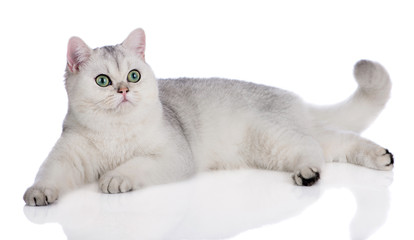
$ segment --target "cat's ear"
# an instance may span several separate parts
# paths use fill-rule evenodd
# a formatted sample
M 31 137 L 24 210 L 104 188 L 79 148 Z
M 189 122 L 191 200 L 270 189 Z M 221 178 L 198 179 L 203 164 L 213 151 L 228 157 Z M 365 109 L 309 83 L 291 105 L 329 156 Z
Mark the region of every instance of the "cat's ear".
M 126 38 L 122 44 L 124 47 L 135 52 L 143 60 L 145 60 L 145 45 L 146 47 L 145 33 L 143 29 L 139 28 L 130 33 L 128 37 Z
M 68 44 L 67 55 L 67 61 L 68 69 L 73 73 L 79 71 L 79 67 L 87 61 L 91 55 L 92 50 L 79 38 L 77 37 L 71 37 Z

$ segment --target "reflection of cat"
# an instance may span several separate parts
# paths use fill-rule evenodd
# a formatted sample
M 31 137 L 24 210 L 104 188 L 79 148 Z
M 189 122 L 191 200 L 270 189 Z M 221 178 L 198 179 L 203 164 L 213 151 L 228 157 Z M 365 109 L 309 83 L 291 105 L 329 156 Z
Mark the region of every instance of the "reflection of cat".
M 306 228 L 318 233 L 319 239 L 335 239 L 349 231 L 350 239 L 367 239 L 383 225 L 386 220 L 390 202 L 390 186 L 393 180 L 393 172 L 377 171 L 348 164 L 327 164 L 324 168 L 322 181 L 313 188 L 295 187 L 290 181 L 287 173 L 255 170 L 225 171 L 218 171 L 198 175 L 190 180 L 147 189 L 143 191 L 136 191 L 129 194 L 109 195 L 100 194 L 95 183 L 71 192 L 60 198 L 59 203 L 47 208 L 24 207 L 24 213 L 29 220 L 37 224 L 54 223 L 60 224 L 67 239 L 217 239 L 226 239 L 241 234 L 237 239 L 262 239 L 256 236 L 270 236 L 274 239 L 297 239 L 306 238 L 307 231 L 288 231 L 306 223 Z M 340 224 L 333 225 L 326 232 L 326 225 L 333 221 Z M 314 221 L 303 221 L 313 215 Z M 325 205 L 328 201 L 333 204 Z
M 382 66 L 364 59 L 356 64 L 354 74 L 359 86 L 355 93 L 347 100 L 337 105 L 319 108 L 305 103 L 294 94 L 275 88 L 244 82 L 220 79 L 181 79 L 157 80 L 145 60 L 145 36 L 143 30 L 137 29 L 120 45 L 91 49 L 79 38 L 71 38 L 68 45 L 68 61 L 66 75 L 66 85 L 69 101 L 69 108 L 64 123 L 62 135 L 41 167 L 34 183 L 25 193 L 24 199 L 28 205 L 46 205 L 53 202 L 64 192 L 86 183 L 98 180 L 101 190 L 106 193 L 117 193 L 184 179 L 200 171 L 217 169 L 254 168 L 290 171 L 296 184 L 310 186 L 319 179 L 321 166 L 326 162 L 348 162 L 380 170 L 390 170 L 393 166 L 393 157 L 389 151 L 368 140 L 361 138 L 358 134 L 372 122 L 383 108 L 389 98 L 391 86 L 388 74 Z

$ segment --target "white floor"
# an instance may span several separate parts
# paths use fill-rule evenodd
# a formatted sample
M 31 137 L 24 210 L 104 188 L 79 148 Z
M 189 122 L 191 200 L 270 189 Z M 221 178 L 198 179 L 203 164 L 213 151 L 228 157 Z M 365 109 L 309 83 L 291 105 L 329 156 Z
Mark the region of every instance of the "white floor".
M 2 212 L 11 219 L 1 232 L 1 236 L 13 236 L 17 239 L 182 239 L 299 239 L 392 239 L 396 234 L 404 239 L 412 239 L 414 235 L 410 229 L 412 222 L 409 218 L 413 212 L 412 203 L 414 199 L 407 192 L 410 188 L 410 176 L 399 176 L 405 172 L 401 168 L 402 164 L 393 172 L 381 172 L 345 164 L 330 164 L 326 167 L 322 180 L 315 186 L 310 188 L 293 186 L 289 174 L 255 170 L 225 171 L 202 174 L 188 181 L 150 188 L 140 191 L 117 195 L 108 195 L 100 193 L 95 184 L 71 193 L 61 199 L 57 204 L 46 207 L 23 207 L 23 202 L 19 199 L 8 200 Z
M 413 220 L 414 212 L 413 163 L 414 41 L 412 30 L 414 19 L 412 3 L 401 1 L 352 0 L 344 2 L 319 0 L 311 1 L 268 1 L 212 0 L 203 2 L 182 0 L 178 1 L 120 1 L 116 2 L 72 0 L 65 3 L 41 1 L 4 1 L 0 3 L 0 20 L 1 26 L 0 53 L 0 239 L 274 239 L 396 239 L 414 239 Z M 283 88 L 296 92 L 307 101 L 319 104 L 334 103 L 350 95 L 356 86 L 352 78 L 352 65 L 363 57 L 381 62 L 390 73 L 393 83 L 392 97 L 386 109 L 363 135 L 388 148 L 395 155 L 395 169 L 389 173 L 343 164 L 327 164 L 319 184 L 310 188 L 294 186 L 288 173 L 251 170 L 211 172 L 199 175 L 187 181 L 160 186 L 120 195 L 106 195 L 99 192 L 96 185 L 91 185 L 62 197 L 57 204 L 41 208 L 25 207 L 22 197 L 25 189 L 31 185 L 38 168 L 59 136 L 67 104 L 63 81 L 67 40 L 73 35 L 79 35 L 92 47 L 120 43 L 135 27 L 143 27 L 147 32 L 147 59 L 158 77 L 203 77 L 216 76 L 246 80 Z

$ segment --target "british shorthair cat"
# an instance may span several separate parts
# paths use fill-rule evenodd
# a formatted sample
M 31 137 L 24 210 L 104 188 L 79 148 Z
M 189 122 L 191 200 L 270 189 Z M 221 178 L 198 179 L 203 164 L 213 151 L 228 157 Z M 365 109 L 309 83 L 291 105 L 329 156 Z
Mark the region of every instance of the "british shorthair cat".
M 306 103 L 294 94 L 277 88 L 239 81 L 214 78 L 208 79 L 181 78 L 177 79 L 157 79 L 145 59 L 145 35 L 143 29 L 135 29 L 122 44 L 91 49 L 79 38 L 73 36 L 68 43 L 65 85 L 68 96 L 68 111 L 64 121 L 62 135 L 40 168 L 34 183 L 24 194 L 24 200 L 28 205 L 37 206 L 47 205 L 56 201 L 60 195 L 83 184 L 97 181 L 103 193 L 121 193 L 146 187 L 185 179 L 201 171 L 228 169 L 253 168 L 292 172 L 293 182 L 301 186 L 312 186 L 320 177 L 321 169 L 325 162 L 346 162 L 380 170 L 392 170 L 394 162 L 393 156 L 387 149 L 359 136 L 381 112 L 390 96 L 391 86 L 389 75 L 380 64 L 366 60 L 359 61 L 354 68 L 354 75 L 359 87 L 348 99 L 338 104 L 324 107 L 317 107 Z

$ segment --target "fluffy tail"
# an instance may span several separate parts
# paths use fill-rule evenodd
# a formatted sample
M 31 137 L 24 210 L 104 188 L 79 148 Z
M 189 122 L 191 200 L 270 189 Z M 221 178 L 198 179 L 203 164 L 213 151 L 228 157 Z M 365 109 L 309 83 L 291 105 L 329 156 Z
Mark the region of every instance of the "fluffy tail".
M 346 100 L 338 104 L 325 107 L 311 107 L 310 112 L 316 122 L 321 123 L 328 127 L 360 133 L 368 127 L 376 118 L 385 106 L 390 96 L 391 87 L 392 85 L 387 70 L 378 63 L 366 60 L 360 60 L 354 67 L 354 77 L 358 83 L 358 87 L 354 94 Z

